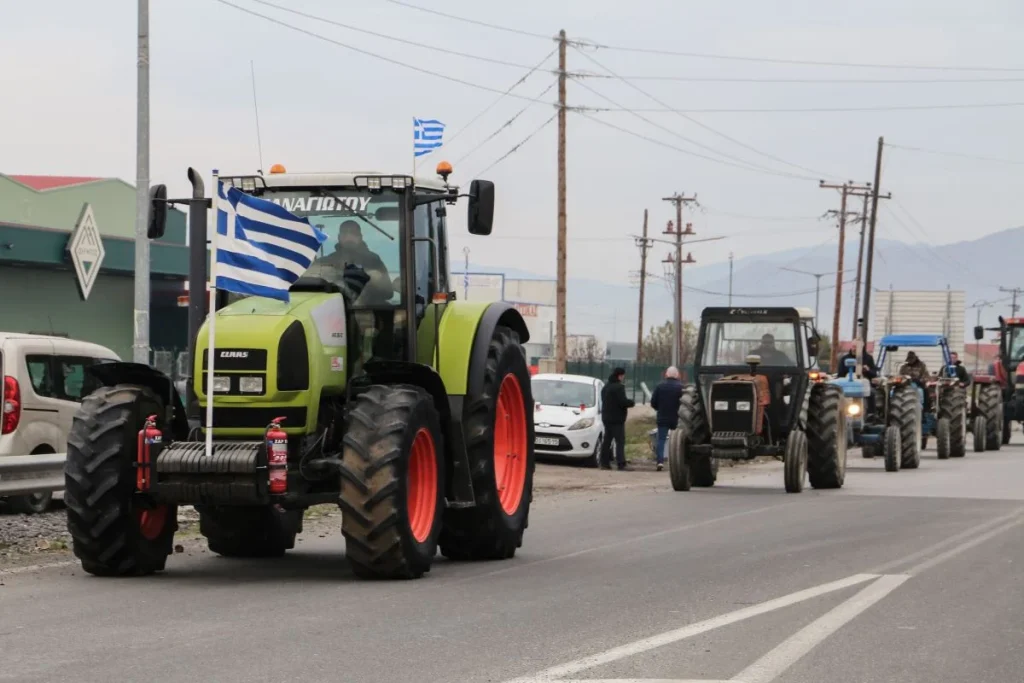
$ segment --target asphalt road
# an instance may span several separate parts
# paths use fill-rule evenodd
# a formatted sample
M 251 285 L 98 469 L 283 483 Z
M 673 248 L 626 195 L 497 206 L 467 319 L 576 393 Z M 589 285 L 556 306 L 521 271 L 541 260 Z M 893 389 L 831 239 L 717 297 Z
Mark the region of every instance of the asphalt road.
M 340 534 L 306 538 L 296 553 L 276 561 L 230 561 L 204 553 L 175 555 L 162 575 L 134 580 L 97 580 L 70 566 L 0 574 L 0 680 L 20 683 L 146 681 L 162 683 L 365 682 L 596 680 L 640 681 L 735 680 L 751 683 L 890 682 L 1006 683 L 1023 680 L 1024 659 L 1024 445 L 940 462 L 928 451 L 919 470 L 885 474 L 881 462 L 852 457 L 844 490 L 785 495 L 780 468 L 774 465 L 726 470 L 715 489 L 674 494 L 664 473 L 589 473 L 623 485 L 621 489 L 585 490 L 537 500 L 524 547 L 513 561 L 481 564 L 438 563 L 426 579 L 398 584 L 355 581 L 344 562 Z

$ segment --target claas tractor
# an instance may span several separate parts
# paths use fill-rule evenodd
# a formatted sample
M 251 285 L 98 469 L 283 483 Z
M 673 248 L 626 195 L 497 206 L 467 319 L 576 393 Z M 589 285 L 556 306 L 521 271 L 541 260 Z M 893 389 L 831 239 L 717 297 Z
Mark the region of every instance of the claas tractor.
M 816 357 L 820 338 L 813 326 L 813 315 L 809 310 L 792 308 L 707 308 L 703 310 L 694 359 L 695 384 L 686 387 L 681 398 L 678 427 L 669 436 L 669 468 L 673 488 L 678 491 L 715 485 L 719 460 L 750 460 L 759 456 L 775 457 L 783 462 L 785 491 L 799 494 L 807 478 L 814 488 L 840 488 L 844 483 L 846 464 L 846 407 L 842 389 L 824 381 L 826 376 L 817 369 Z
M 65 499 L 74 551 L 86 572 L 97 575 L 144 575 L 163 569 L 172 546 L 179 506 L 194 505 L 211 552 L 230 557 L 273 557 L 292 549 L 306 509 L 317 504 L 338 504 L 347 560 L 359 578 L 416 579 L 429 570 L 437 551 L 452 560 L 510 559 L 522 542 L 531 503 L 534 459 L 531 381 L 522 344 L 530 338 L 523 318 L 510 304 L 459 301 L 449 279 L 448 208 L 466 197 L 469 233 L 488 236 L 492 229 L 494 186 L 475 179 L 466 195 L 448 184 L 451 166 L 441 163 L 436 180 L 375 173 L 295 174 L 276 165 L 268 175 L 220 176 L 223 185 L 271 202 L 327 234 L 317 257 L 291 287 L 287 301 L 215 290 L 214 310 L 205 315 L 202 296 L 189 300 L 193 374 L 183 397 L 168 376 L 144 364 L 118 362 L 94 366 L 91 372 L 102 387 L 83 400 L 68 438 Z M 203 292 L 206 280 L 206 198 L 202 180 L 191 168 L 192 199 L 170 200 L 163 185 L 151 191 L 150 238 L 163 234 L 168 204 L 189 203 L 191 245 L 190 292 Z M 208 325 L 215 323 L 213 378 L 209 378 Z M 212 399 L 212 422 L 205 417 Z

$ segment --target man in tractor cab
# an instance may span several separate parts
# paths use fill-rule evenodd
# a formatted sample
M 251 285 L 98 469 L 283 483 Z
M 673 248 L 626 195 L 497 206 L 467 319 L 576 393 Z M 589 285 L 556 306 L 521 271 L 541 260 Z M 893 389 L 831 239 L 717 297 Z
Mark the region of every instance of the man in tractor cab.
M 785 353 L 777 349 L 775 345 L 775 337 L 770 333 L 766 333 L 762 336 L 760 346 L 751 350 L 749 354 L 759 356 L 761 365 L 770 366 L 791 366 L 795 364 Z
M 370 278 L 360 294 L 360 302 L 371 305 L 387 303 L 394 295 L 394 288 L 387 269 L 381 257 L 370 249 L 364 241 L 360 224 L 352 219 L 341 222 L 334 252 L 316 260 L 315 265 L 327 266 L 343 272 L 346 265 L 353 265 L 363 269 Z
M 899 369 L 899 374 L 908 377 L 924 391 L 924 404 L 923 408 L 926 413 L 930 410 L 930 405 L 929 394 L 926 383 L 929 375 L 926 365 L 913 351 L 908 351 L 906 359 Z

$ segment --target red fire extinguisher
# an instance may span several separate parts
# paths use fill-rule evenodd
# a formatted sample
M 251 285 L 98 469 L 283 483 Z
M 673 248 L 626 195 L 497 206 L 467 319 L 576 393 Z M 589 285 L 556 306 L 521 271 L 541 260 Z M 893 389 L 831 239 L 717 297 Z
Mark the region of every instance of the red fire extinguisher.
M 137 490 L 142 491 L 149 491 L 152 482 L 151 461 L 151 450 L 153 446 L 162 442 L 162 432 L 156 427 L 157 415 L 151 415 L 146 418 L 143 428 L 138 434 L 137 449 Z
M 265 436 L 267 447 L 269 478 L 269 490 L 271 494 L 282 494 L 286 492 L 287 484 L 288 437 L 279 424 L 287 418 L 279 417 L 273 420 L 267 428 Z

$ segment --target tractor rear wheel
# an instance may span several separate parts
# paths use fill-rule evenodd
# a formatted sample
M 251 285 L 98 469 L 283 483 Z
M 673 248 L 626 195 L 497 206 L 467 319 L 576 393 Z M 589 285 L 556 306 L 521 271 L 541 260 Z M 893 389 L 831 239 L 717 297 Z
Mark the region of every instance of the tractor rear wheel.
M 838 385 L 824 383 L 817 383 L 812 386 L 808 405 L 807 422 L 807 468 L 810 485 L 814 488 L 841 488 L 845 480 L 847 439 L 845 420 L 841 410 L 843 393 Z
M 936 442 L 937 458 L 941 460 L 949 458 L 951 449 L 951 426 L 949 418 L 945 417 L 940 417 L 936 424 Z
M 296 536 L 301 530 L 303 512 L 299 510 L 285 510 L 272 506 L 225 507 L 217 506 L 198 506 L 197 510 L 200 516 L 200 532 L 207 540 L 210 551 L 225 557 L 241 557 L 250 558 L 283 556 L 287 550 L 294 548 Z
M 950 420 L 949 457 L 964 457 L 966 453 L 967 396 L 965 389 L 958 387 L 953 387 L 945 390 L 942 394 L 942 398 L 939 405 L 938 416 Z
M 918 393 L 912 385 L 907 384 L 899 386 L 894 390 L 890 405 L 890 423 L 899 427 L 902 452 L 900 464 L 901 469 L 916 469 L 920 463 L 920 448 L 921 416 L 922 408 Z
M 885 429 L 883 440 L 883 451 L 885 466 L 885 470 L 889 472 L 899 472 L 902 456 L 901 429 L 896 425 L 891 425 Z
M 687 437 L 690 443 L 707 443 L 710 439 L 710 433 L 705 412 L 698 389 L 693 384 L 685 387 L 680 400 L 677 431 L 683 431 Z M 690 473 L 690 480 L 693 486 L 702 487 L 711 487 L 716 483 L 718 470 L 718 460 L 709 456 L 705 458 L 691 459 L 686 462 Z
M 808 441 L 807 436 L 803 431 L 795 430 L 788 435 L 785 447 L 784 462 L 784 477 L 785 489 L 787 493 L 800 493 L 803 489 L 805 475 L 807 471 L 808 451 Z
M 346 555 L 356 575 L 363 578 L 402 579 L 418 578 L 428 571 L 436 553 L 444 501 L 444 447 L 439 416 L 431 396 L 420 387 L 409 385 L 374 385 L 356 397 L 354 407 L 349 414 L 343 444 L 339 506 L 343 512 L 342 532 L 346 542 Z
M 687 445 L 689 440 L 688 435 L 684 429 L 678 428 L 670 432 L 667 446 L 669 450 L 668 458 L 670 479 L 673 490 L 685 492 L 691 490 L 692 480 L 692 473 L 688 460 Z
M 160 398 L 148 388 L 132 385 L 119 385 L 102 388 L 84 398 L 75 416 L 68 437 L 64 498 L 67 509 L 67 521 L 74 552 L 86 572 L 100 576 L 146 575 L 164 569 L 177 526 L 177 510 L 175 506 L 161 505 L 145 508 L 136 505 L 136 463 L 138 434 L 149 415 L 163 416 L 165 412 Z
M 986 441 L 986 432 L 987 430 L 986 419 L 983 415 L 979 415 L 974 418 L 973 429 L 973 449 L 976 453 L 985 451 Z
M 994 384 L 985 384 L 978 389 L 977 409 L 986 420 L 985 443 L 986 450 L 1000 450 L 1002 444 L 1003 418 L 1003 412 L 1004 408 L 1002 394 L 1000 387 Z
M 482 390 L 478 394 L 466 396 L 464 427 L 476 505 L 470 508 L 450 508 L 445 511 L 440 546 L 443 556 L 453 560 L 494 560 L 511 558 L 522 543 L 531 504 L 534 469 L 534 408 L 528 366 L 517 332 L 498 325 L 490 342 L 483 374 Z

